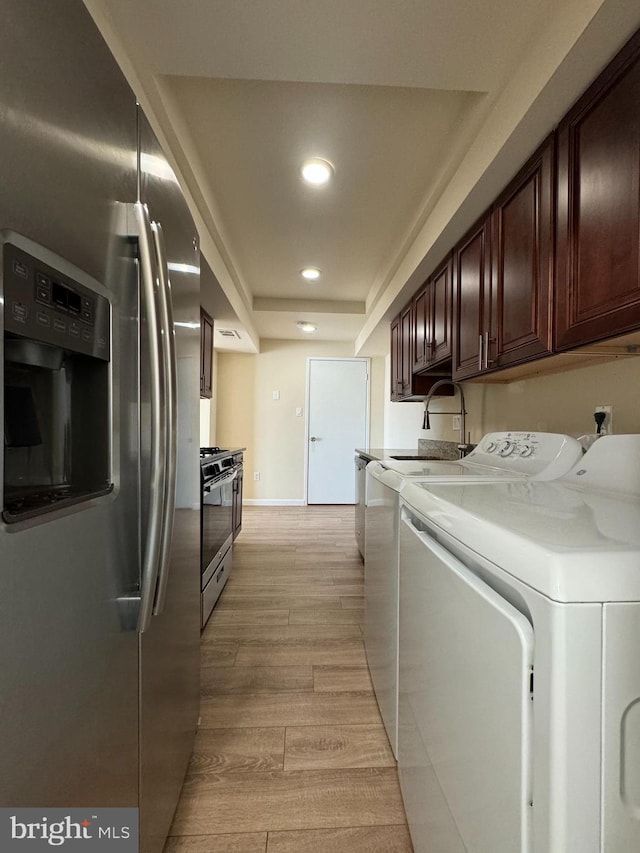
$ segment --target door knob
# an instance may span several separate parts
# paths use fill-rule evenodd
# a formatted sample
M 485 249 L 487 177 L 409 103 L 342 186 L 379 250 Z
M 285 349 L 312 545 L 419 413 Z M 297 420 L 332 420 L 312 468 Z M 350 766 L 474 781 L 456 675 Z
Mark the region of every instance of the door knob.
M 318 437 L 314 436 L 311 436 L 310 439 L 310 441 L 315 442 L 318 440 Z

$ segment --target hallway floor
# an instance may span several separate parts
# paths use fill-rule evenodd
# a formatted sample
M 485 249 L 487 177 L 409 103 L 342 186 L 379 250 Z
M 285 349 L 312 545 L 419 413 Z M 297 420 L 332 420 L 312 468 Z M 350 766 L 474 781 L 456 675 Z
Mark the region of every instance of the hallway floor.
M 230 578 L 202 637 L 202 722 L 165 853 L 387 853 L 412 853 L 395 764 L 382 724 L 367 669 L 363 641 L 363 567 L 354 541 L 354 507 L 315 506 L 307 507 L 244 507 L 243 530 L 234 546 L 234 565 Z

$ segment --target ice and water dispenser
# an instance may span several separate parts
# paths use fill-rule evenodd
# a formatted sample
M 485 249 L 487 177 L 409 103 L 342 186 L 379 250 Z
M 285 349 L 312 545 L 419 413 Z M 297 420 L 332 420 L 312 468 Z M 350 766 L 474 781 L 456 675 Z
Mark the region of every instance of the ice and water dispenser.
M 57 258 L 29 244 L 30 251 L 6 238 L 2 243 L 2 292 L 4 340 L 3 379 L 4 438 L 2 516 L 5 523 L 15 523 L 110 492 L 110 302 L 91 285 L 91 280 Z

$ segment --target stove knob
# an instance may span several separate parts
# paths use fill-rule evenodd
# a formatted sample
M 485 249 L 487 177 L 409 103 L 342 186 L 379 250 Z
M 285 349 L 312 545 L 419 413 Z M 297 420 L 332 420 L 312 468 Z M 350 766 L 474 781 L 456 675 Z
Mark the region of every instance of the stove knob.
M 499 450 L 499 456 L 504 457 L 510 456 L 514 452 L 515 448 L 515 444 L 509 441 L 505 441 L 501 448 Z
M 520 452 L 520 456 L 523 457 L 530 457 L 533 453 L 535 448 L 531 445 L 524 445 L 521 450 Z

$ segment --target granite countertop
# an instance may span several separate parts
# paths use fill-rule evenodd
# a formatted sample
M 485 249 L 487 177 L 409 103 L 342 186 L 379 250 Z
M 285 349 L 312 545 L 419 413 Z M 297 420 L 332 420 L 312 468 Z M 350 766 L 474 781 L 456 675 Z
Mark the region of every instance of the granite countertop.
M 361 457 L 371 461 L 382 461 L 393 456 L 402 455 L 417 455 L 418 451 L 414 448 L 410 449 L 378 448 L 356 448 L 355 452 Z
M 383 461 L 392 457 L 403 456 L 409 456 L 413 458 L 436 458 L 446 460 L 457 460 L 461 456 L 456 442 L 425 439 L 418 439 L 418 449 L 414 448 L 407 449 L 397 448 L 356 448 L 355 452 L 361 457 L 371 461 Z

